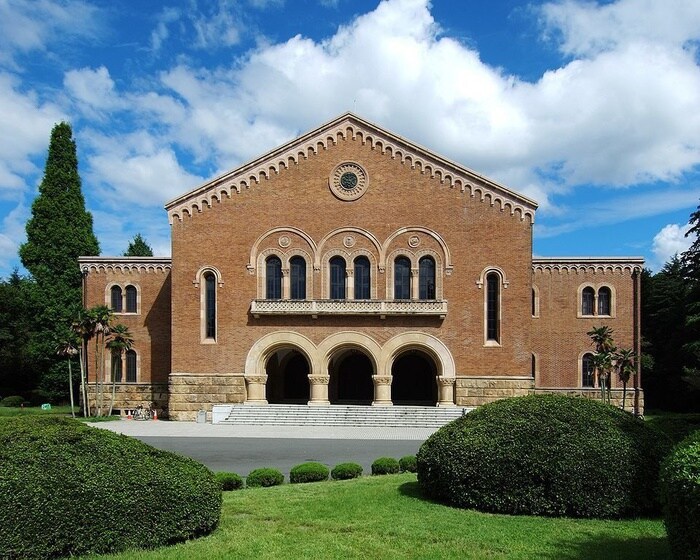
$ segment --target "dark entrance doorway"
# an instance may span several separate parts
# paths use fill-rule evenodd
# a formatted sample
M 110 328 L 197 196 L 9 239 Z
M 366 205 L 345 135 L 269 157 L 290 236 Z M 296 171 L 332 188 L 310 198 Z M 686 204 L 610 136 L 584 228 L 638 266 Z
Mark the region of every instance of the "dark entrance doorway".
M 392 366 L 392 385 L 391 392 L 393 405 L 408 405 L 435 406 L 437 402 L 437 385 L 436 378 L 437 370 L 434 360 L 428 355 L 418 350 L 410 350 L 397 357 Z
M 268 376 L 266 387 L 266 394 L 269 404 L 307 404 L 310 398 L 308 374 L 310 370 L 306 357 L 300 352 L 294 349 L 281 349 L 271 355 L 266 364 L 266 372 Z
M 329 385 L 329 399 L 332 404 L 338 404 L 371 405 L 374 398 L 374 388 L 372 379 L 373 367 L 371 360 L 359 350 L 351 349 L 340 352 L 332 358 L 329 365 L 330 380 Z

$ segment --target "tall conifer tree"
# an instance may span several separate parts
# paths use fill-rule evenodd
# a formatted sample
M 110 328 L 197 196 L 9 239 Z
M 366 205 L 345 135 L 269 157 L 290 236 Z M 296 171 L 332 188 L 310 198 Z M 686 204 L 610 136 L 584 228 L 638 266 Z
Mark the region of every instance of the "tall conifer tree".
M 137 233 L 132 241 L 130 241 L 127 250 L 124 254 L 124 256 L 131 257 L 152 257 L 153 253 L 152 249 L 148 243 L 144 240 L 140 233 Z

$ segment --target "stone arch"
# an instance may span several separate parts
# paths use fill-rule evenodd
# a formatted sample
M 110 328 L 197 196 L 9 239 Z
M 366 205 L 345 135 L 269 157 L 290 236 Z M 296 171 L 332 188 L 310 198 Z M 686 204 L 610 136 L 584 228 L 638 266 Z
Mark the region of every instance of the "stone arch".
M 437 367 L 437 376 L 445 378 L 455 378 L 455 365 L 453 357 L 451 353 L 445 344 L 437 338 L 426 333 L 409 331 L 395 336 L 384 344 L 380 357 L 380 367 L 381 375 L 390 376 L 392 367 L 394 360 L 401 352 L 411 349 L 415 349 L 423 351 L 434 359 Z
M 254 377 L 266 376 L 265 365 L 267 360 L 271 354 L 279 349 L 287 347 L 296 349 L 305 356 L 309 363 L 312 374 L 320 371 L 320 365 L 317 358 L 318 354 L 316 347 L 312 341 L 306 337 L 298 333 L 291 331 L 278 331 L 265 335 L 257 340 L 250 349 L 247 355 L 244 374 L 247 380 Z
M 330 403 L 370 405 L 374 401 L 374 380 L 376 376 L 380 351 L 379 345 L 371 338 L 358 332 L 346 331 L 329 336 L 319 346 L 319 357 L 328 376 L 328 395 Z

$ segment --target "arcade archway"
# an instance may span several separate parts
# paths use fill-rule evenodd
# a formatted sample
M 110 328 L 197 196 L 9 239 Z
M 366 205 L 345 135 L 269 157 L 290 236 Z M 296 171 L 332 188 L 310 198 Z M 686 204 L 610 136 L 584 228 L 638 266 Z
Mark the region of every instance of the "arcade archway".
M 309 400 L 309 381 L 310 365 L 304 354 L 293 348 L 285 348 L 276 351 L 269 356 L 265 365 L 267 376 L 266 391 L 267 401 L 271 404 L 306 404 Z
M 329 399 L 331 404 L 362 405 L 371 405 L 374 398 L 374 388 L 372 377 L 374 370 L 372 362 L 368 356 L 358 349 L 346 349 L 338 352 L 331 358 L 328 368 L 330 378 L 329 383 Z
M 438 400 L 437 377 L 437 367 L 435 361 L 430 355 L 420 350 L 410 349 L 397 356 L 392 365 L 392 375 L 391 398 L 394 405 L 435 406 Z

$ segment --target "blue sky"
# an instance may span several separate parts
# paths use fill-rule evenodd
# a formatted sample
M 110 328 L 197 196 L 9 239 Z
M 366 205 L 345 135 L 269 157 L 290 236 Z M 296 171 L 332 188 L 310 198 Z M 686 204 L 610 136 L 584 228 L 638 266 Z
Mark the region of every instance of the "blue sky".
M 700 201 L 700 4 L 695 0 L 621 0 L 610 2 L 551 1 L 547 2 L 423 0 L 144 0 L 0 0 L 0 277 L 6 277 L 19 263 L 17 252 L 43 170 L 52 124 L 65 119 L 73 124 L 86 199 L 104 255 L 120 255 L 139 231 L 160 255 L 169 255 L 169 231 L 164 202 L 349 110 L 539 201 L 533 249 L 537 256 L 642 256 L 656 270 L 674 253 L 686 249 L 687 218 Z

